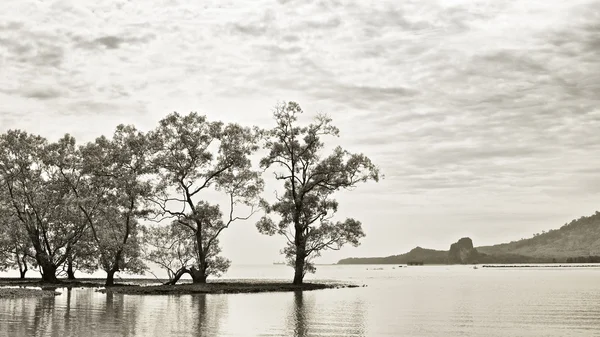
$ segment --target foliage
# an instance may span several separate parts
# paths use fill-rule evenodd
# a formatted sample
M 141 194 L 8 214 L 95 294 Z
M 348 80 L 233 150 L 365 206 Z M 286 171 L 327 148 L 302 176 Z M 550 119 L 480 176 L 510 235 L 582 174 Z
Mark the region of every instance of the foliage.
M 5 205 L 0 204 L 0 270 L 18 269 L 23 278 L 30 267 L 36 268 L 35 253 L 23 226 L 19 222 L 7 209 L 2 209 Z
M 69 274 L 69 272 L 74 273 L 77 271 L 88 273 L 94 273 L 98 268 L 98 250 L 91 233 L 91 229 L 87 228 L 80 239 L 69 249 L 70 253 L 69 256 L 63 265 L 60 273 Z
M 45 139 L 39 136 L 30 135 L 25 132 L 17 130 L 10 130 L 0 137 L 0 183 L 6 194 L 5 202 L 9 207 L 11 213 L 19 220 L 31 242 L 36 254 L 36 260 L 42 269 L 43 279 L 47 281 L 56 281 L 56 269 L 63 264 L 69 255 L 68 248 L 79 240 L 87 225 L 77 220 L 77 211 L 72 202 L 72 195 L 62 179 L 59 168 L 50 160 L 47 154 L 50 150 L 48 143 Z
M 137 239 L 138 219 L 149 213 L 144 206 L 144 201 L 150 194 L 153 189 L 145 177 L 152 172 L 147 158 L 150 152 L 146 136 L 131 126 L 118 125 L 111 140 L 103 136 L 79 148 L 76 147 L 74 138 L 68 135 L 49 147 L 49 159 L 58 167 L 61 177 L 73 196 L 72 204 L 78 209 L 78 221 L 87 225 L 87 240 L 94 243 L 94 249 L 87 249 L 73 244 L 74 254 L 79 254 L 80 262 L 92 263 L 95 259 L 98 266 L 107 272 L 107 285 L 112 284 L 114 273 L 121 271 L 138 273 L 144 271 L 145 267 L 140 257 L 140 243 Z M 97 258 L 93 259 L 89 254 L 96 254 Z
M 194 236 L 188 231 L 182 230 L 173 224 L 166 226 L 156 225 L 143 227 L 143 234 L 146 245 L 144 248 L 144 259 L 156 264 L 166 271 L 169 279 L 169 283 L 173 284 L 185 273 L 189 273 L 188 269 L 192 262 L 195 256 L 194 241 Z
M 153 189 L 149 179 L 154 170 L 150 160 L 151 148 L 146 135 L 131 126 L 118 125 L 111 140 L 102 136 L 96 139 L 94 143 L 87 144 L 81 151 L 84 164 L 83 171 L 90 180 L 90 192 L 97 200 L 97 207 L 86 212 L 89 224 L 100 255 L 99 266 L 108 273 L 108 284 L 113 273 L 120 271 L 135 273 L 142 273 L 146 268 L 141 258 L 141 243 L 138 239 L 139 229 L 139 224 L 138 220 L 148 215 L 150 211 L 146 200 L 152 196 Z
M 261 132 L 234 124 L 224 125 L 220 122 L 209 122 L 206 117 L 193 113 L 184 116 L 174 113 L 160 121 L 160 126 L 151 134 L 156 154 L 154 163 L 159 175 L 157 186 L 158 196 L 154 199 L 161 215 L 176 220 L 169 231 L 174 239 L 194 237 L 184 242 L 193 245 L 194 253 L 189 270 L 194 282 L 205 282 L 208 275 L 218 275 L 228 269 L 229 262 L 218 255 L 220 251 L 218 236 L 235 221 L 246 219 L 253 214 L 253 208 L 246 217 L 234 216 L 234 210 L 240 205 L 253 206 L 264 185 L 259 172 L 253 171 L 249 156 L 258 149 L 257 142 Z M 197 199 L 212 186 L 215 190 L 229 195 L 230 204 L 228 221 L 223 221 L 219 207 Z M 164 256 L 177 256 L 176 252 L 172 252 Z M 172 191 L 181 196 L 171 197 Z M 182 231 L 178 235 L 172 231 Z
M 331 196 L 340 189 L 352 189 L 359 183 L 371 180 L 379 181 L 379 170 L 365 155 L 350 153 L 337 146 L 329 156 L 320 157 L 324 149 L 323 136 L 339 136 L 339 130 L 331 124 L 331 119 L 324 115 L 318 115 L 313 123 L 305 127 L 296 126 L 297 118 L 303 112 L 296 102 L 278 105 L 274 113 L 276 127 L 269 132 L 265 147 L 270 153 L 260 161 L 260 166 L 265 169 L 275 167 L 281 169 L 275 173 L 275 179 L 283 181 L 284 193 L 276 196 L 277 201 L 270 205 L 264 200 L 262 204 L 267 214 L 256 224 L 260 232 L 269 235 L 279 234 L 287 238 L 287 244 L 283 251 L 289 264 L 295 267 L 294 283 L 301 283 L 306 272 L 314 272 L 314 267 L 310 260 L 319 255 L 321 251 L 329 249 L 337 250 L 346 244 L 357 245 L 364 234 L 360 221 L 352 219 L 334 222 L 332 219 L 338 208 L 338 203 Z M 276 213 L 280 218 L 277 223 L 268 215 Z

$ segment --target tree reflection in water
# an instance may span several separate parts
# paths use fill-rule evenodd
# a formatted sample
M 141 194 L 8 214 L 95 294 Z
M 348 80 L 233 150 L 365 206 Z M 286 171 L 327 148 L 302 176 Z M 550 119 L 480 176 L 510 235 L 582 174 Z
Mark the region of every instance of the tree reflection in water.
M 192 306 L 196 315 L 195 321 L 196 325 L 195 328 L 195 336 L 202 337 L 215 336 L 219 336 L 221 321 L 226 319 L 228 306 L 228 295 L 213 295 L 200 294 L 192 296 Z
M 36 334 L 34 335 L 49 336 L 55 330 L 54 313 L 56 299 L 53 297 L 45 297 L 36 299 L 33 320 L 31 320 L 31 327 L 27 330 Z M 24 318 L 28 318 L 25 315 Z
M 343 297 L 338 297 L 339 293 L 335 296 L 328 299 L 326 305 L 320 306 L 315 302 L 316 296 L 304 294 L 301 290 L 293 293 L 293 301 L 292 308 L 288 316 L 288 332 L 295 337 L 320 336 L 329 336 L 333 335 L 346 336 L 365 336 L 365 321 L 366 317 L 364 309 L 364 303 L 360 301 L 347 302 Z
M 294 336 L 297 337 L 303 337 L 307 336 L 306 317 L 308 310 L 305 309 L 303 297 L 303 291 L 295 291 L 294 294 L 294 320 L 293 320 L 295 324 L 293 328 Z
M 97 318 L 99 322 L 94 322 L 102 329 L 100 334 L 118 331 L 119 336 L 127 337 L 128 336 L 138 336 L 141 331 L 136 331 L 138 320 L 138 304 L 142 299 L 137 296 L 131 296 L 127 297 L 122 294 L 117 294 L 110 292 L 106 292 L 105 303 L 105 307 L 101 314 Z

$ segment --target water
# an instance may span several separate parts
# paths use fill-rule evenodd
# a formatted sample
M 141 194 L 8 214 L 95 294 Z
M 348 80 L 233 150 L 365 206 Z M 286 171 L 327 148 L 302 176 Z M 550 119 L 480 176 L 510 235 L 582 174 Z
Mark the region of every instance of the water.
M 369 286 L 361 288 L 325 290 L 307 292 L 221 295 L 141 296 L 98 293 L 93 289 L 61 290 L 62 294 L 54 298 L 0 300 L 0 335 L 5 336 L 335 336 L 600 336 L 600 268 L 555 268 L 475 269 L 467 266 L 425 266 L 401 268 L 389 266 L 319 266 L 319 271 L 310 279 L 334 279 L 350 281 Z M 233 266 L 227 278 L 290 278 L 291 269 L 284 266 Z

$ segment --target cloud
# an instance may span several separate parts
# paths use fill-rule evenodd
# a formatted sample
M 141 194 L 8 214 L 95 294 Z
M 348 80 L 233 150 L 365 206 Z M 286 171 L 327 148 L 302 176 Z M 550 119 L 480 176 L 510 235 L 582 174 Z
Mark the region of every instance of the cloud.
M 87 41 L 80 37 L 73 38 L 79 47 L 89 49 L 95 49 L 102 48 L 110 50 L 119 49 L 125 44 L 133 45 L 138 44 L 144 44 L 149 42 L 153 40 L 156 36 L 152 34 L 135 37 L 124 37 L 111 35 L 103 36 L 96 38 Z
M 440 205 L 439 213 L 464 211 L 467 203 L 485 219 L 484 207 L 497 204 L 517 212 L 541 201 L 563 205 L 560 212 L 583 210 L 600 190 L 589 170 L 600 166 L 600 108 L 600 29 L 597 16 L 600 4 L 597 0 L 577 0 L 570 2 L 533 2 L 480 0 L 443 2 L 395 2 L 287 1 L 259 0 L 248 6 L 219 1 L 166 3 L 156 0 L 141 3 L 113 0 L 88 3 L 66 0 L 50 2 L 7 0 L 0 15 L 0 99 L 3 103 L 2 127 L 20 127 L 52 132 L 37 125 L 56 120 L 54 133 L 76 127 L 82 136 L 95 132 L 97 125 L 110 132 L 116 123 L 134 123 L 150 127 L 169 111 L 198 111 L 216 118 L 264 124 L 278 100 L 297 100 L 309 114 L 318 111 L 330 114 L 343 133 L 337 141 L 351 151 L 364 152 L 380 165 L 387 177 L 384 182 L 364 189 L 389 198 L 387 205 L 396 200 L 424 205 Z M 385 211 L 376 203 L 359 212 Z M 568 202 L 559 194 L 569 192 Z
M 43 100 L 51 99 L 59 97 L 63 94 L 58 90 L 51 88 L 33 88 L 29 89 L 23 90 L 22 95 L 25 97 Z
M 125 40 L 121 38 L 113 36 L 103 36 L 105 37 L 98 38 L 92 41 L 93 44 L 102 45 L 107 48 L 110 49 L 115 49 L 119 48 L 119 45 L 126 41 Z
M 33 65 L 41 67 L 58 67 L 62 64 L 64 57 L 64 49 L 60 45 L 58 37 L 51 33 L 46 32 L 40 29 L 30 29 L 22 23 L 18 22 L 9 22 L 0 29 L 0 52 L 6 55 L 7 61 L 11 63 Z

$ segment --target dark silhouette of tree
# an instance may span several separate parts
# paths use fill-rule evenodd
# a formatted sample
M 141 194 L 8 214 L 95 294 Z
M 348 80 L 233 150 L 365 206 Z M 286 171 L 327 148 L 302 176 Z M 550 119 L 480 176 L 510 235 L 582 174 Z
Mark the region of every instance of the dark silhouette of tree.
M 275 173 L 275 178 L 283 182 L 284 193 L 276 196 L 277 201 L 270 206 L 265 200 L 261 203 L 267 213 L 256 225 L 261 233 L 269 235 L 279 234 L 287 238 L 287 245 L 283 250 L 289 264 L 295 268 L 293 284 L 302 284 L 306 272 L 314 272 L 315 268 L 311 262 L 312 258 L 319 256 L 321 251 L 329 249 L 337 250 L 346 244 L 359 245 L 359 239 L 365 235 L 360 222 L 353 219 L 337 222 L 331 221 L 338 208 L 338 202 L 331 198 L 332 194 L 341 189 L 351 189 L 359 183 L 371 180 L 379 181 L 379 170 L 364 154 L 352 154 L 337 146 L 328 157 L 320 157 L 325 144 L 320 139 L 324 136 L 338 136 L 339 130 L 331 124 L 331 119 L 323 115 L 318 115 L 313 124 L 303 127 L 297 125 L 297 118 L 303 112 L 296 102 L 278 105 L 274 113 L 276 127 L 267 133 L 266 149 L 270 152 L 260 162 L 261 168 L 279 167 L 282 171 Z M 276 213 L 280 218 L 277 223 L 268 215 Z

